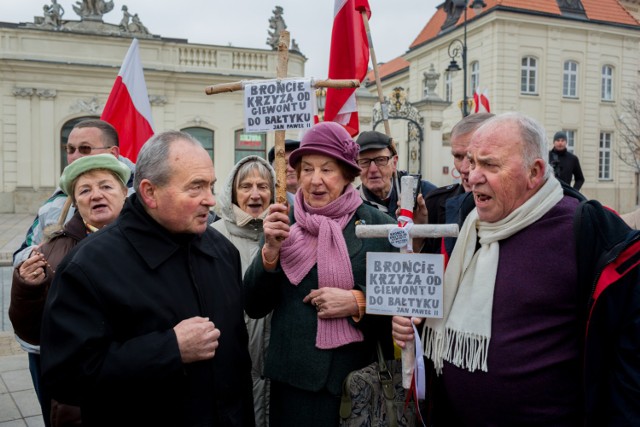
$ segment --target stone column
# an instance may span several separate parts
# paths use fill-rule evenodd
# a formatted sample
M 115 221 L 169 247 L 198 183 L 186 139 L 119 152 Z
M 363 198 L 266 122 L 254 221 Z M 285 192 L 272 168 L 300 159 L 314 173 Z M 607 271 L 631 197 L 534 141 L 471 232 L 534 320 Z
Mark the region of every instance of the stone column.
M 57 147 L 60 147 L 60 133 L 56 131 L 54 121 L 54 101 L 57 95 L 56 90 L 50 89 L 36 89 L 36 94 L 39 98 L 39 106 L 40 118 L 39 125 L 34 131 L 39 134 L 34 136 L 34 146 L 39 147 L 34 154 L 34 165 L 37 165 L 37 174 L 34 173 L 34 184 L 37 186 L 50 187 L 56 187 L 58 180 L 58 174 L 56 166 L 60 157 Z
M 438 99 L 425 99 L 413 104 L 418 110 L 424 119 L 424 123 L 423 127 L 424 135 L 423 147 L 421 159 L 421 168 L 423 177 L 429 180 L 436 185 L 441 186 L 450 184 L 452 180 L 450 173 L 443 173 L 443 167 L 447 167 L 451 163 L 450 147 L 443 144 L 443 135 L 442 131 L 443 117 L 444 110 L 448 107 L 449 103 L 443 101 Z M 428 171 L 425 175 L 424 171 Z
M 428 147 L 428 155 L 422 157 L 422 166 L 423 170 L 430 170 L 432 179 L 437 186 L 446 185 L 450 175 L 444 177 L 441 150 L 443 138 L 442 131 L 442 110 L 435 108 L 431 108 L 427 115 L 429 119 L 424 126 L 426 146 Z M 450 152 L 448 154 L 450 158 Z
M 154 124 L 159 123 L 164 123 L 165 111 L 165 106 L 168 102 L 167 96 L 161 95 L 149 95 L 149 99 L 152 111 L 152 116 Z M 156 130 L 154 127 L 154 131 Z
M 11 91 L 16 98 L 16 177 L 16 182 L 18 187 L 33 187 L 33 169 L 32 157 L 34 150 L 33 142 L 32 115 L 32 96 L 35 92 L 35 88 L 22 88 L 16 87 Z

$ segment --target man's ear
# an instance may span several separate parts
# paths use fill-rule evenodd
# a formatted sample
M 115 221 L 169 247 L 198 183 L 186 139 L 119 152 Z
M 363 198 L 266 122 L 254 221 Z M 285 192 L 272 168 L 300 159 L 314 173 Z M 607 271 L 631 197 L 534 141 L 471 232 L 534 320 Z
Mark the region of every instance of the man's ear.
M 536 188 L 542 185 L 544 177 L 545 169 L 547 166 L 546 162 L 542 159 L 538 158 L 534 162 L 530 169 L 530 175 L 529 180 L 530 188 Z
M 120 154 L 119 147 L 114 145 L 109 148 L 110 153 L 114 155 L 117 159 L 118 158 Z
M 152 182 L 147 179 L 144 179 L 140 182 L 137 194 L 141 197 L 145 205 L 150 209 L 155 209 L 158 207 L 157 198 L 157 188 Z

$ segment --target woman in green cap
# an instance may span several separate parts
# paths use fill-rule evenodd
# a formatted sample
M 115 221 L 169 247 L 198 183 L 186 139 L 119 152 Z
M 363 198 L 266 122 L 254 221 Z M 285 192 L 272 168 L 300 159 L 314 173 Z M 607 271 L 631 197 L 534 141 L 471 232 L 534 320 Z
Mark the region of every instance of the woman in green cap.
M 110 153 L 79 158 L 65 168 L 60 179 L 60 187 L 70 198 L 76 208 L 76 212 L 70 221 L 57 230 L 53 230 L 38 251 L 34 251 L 28 259 L 14 269 L 9 314 L 18 343 L 29 353 L 29 362 L 32 379 L 42 407 L 42 413 L 48 426 L 50 412 L 53 425 L 61 425 L 62 408 L 55 403 L 52 409 L 50 400 L 41 395 L 39 388 L 40 370 L 40 329 L 44 304 L 57 267 L 67 253 L 88 235 L 113 222 L 119 215 L 127 196 L 127 183 L 131 174 L 130 169 Z M 79 420 L 79 409 L 66 408 L 63 412 Z

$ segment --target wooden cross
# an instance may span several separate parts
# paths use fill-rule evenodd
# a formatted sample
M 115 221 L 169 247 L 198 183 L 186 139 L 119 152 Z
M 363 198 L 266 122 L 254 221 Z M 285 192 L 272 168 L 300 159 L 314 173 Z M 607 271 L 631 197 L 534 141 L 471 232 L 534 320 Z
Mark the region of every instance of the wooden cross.
M 275 130 L 275 144 L 274 151 L 275 155 L 274 166 L 276 173 L 276 194 L 275 201 L 278 203 L 286 203 L 286 170 L 285 147 L 285 130 Z M 277 79 L 287 78 L 288 56 L 288 51 L 290 36 L 289 31 L 281 30 L 278 47 Z M 360 86 L 360 82 L 356 79 L 352 80 L 328 80 L 320 80 L 312 82 L 312 87 L 351 88 L 356 88 Z M 234 82 L 210 86 L 205 89 L 205 94 L 210 95 L 243 90 L 244 86 L 247 82 Z
M 406 248 L 411 246 L 413 237 L 418 237 L 422 238 L 445 237 L 457 237 L 459 229 L 457 224 L 421 224 L 412 226 L 409 231 L 409 244 L 401 249 L 401 253 L 408 253 L 412 252 Z M 413 369 L 415 361 L 415 341 L 411 341 L 406 343 L 405 347 L 402 351 L 402 362 L 403 386 L 406 390 L 410 388 L 413 375 Z M 388 236 L 390 230 L 397 228 L 398 224 L 384 224 L 380 225 L 356 225 L 356 237 L 361 238 L 384 238 Z M 401 178 L 400 207 L 404 210 L 413 211 L 414 204 L 413 185 L 415 177 L 409 175 Z

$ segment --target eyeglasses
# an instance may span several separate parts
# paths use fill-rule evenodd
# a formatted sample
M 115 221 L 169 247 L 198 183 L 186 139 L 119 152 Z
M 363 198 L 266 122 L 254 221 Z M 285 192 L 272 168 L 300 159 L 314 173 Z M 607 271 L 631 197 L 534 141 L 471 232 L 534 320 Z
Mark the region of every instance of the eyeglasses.
M 68 154 L 73 154 L 77 149 L 81 155 L 90 155 L 93 150 L 103 149 L 107 149 L 111 148 L 110 146 L 96 147 L 92 147 L 87 145 L 83 145 L 78 147 L 76 147 L 72 145 L 66 144 L 65 149 Z
M 389 162 L 391 156 L 378 156 L 380 157 L 372 158 L 361 158 L 357 160 L 357 162 L 360 167 L 365 169 L 370 167 L 371 162 L 375 162 L 376 166 L 380 167 L 382 166 L 386 166 Z

